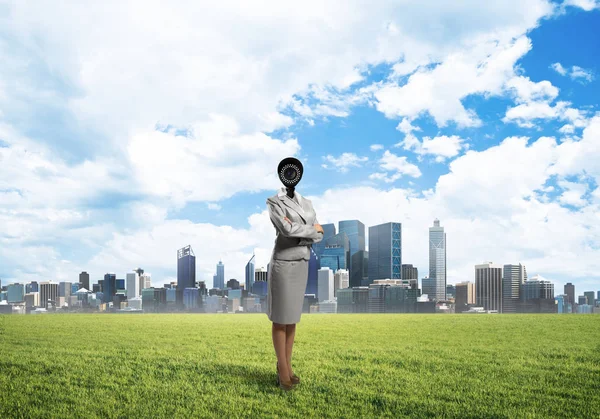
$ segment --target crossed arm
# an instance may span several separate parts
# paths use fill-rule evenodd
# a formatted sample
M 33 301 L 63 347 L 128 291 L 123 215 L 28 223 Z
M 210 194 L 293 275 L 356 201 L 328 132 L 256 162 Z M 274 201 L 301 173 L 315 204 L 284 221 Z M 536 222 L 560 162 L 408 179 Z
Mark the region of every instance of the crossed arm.
M 285 216 L 282 209 L 277 205 L 271 202 L 267 201 L 267 203 L 269 210 L 270 219 L 282 235 L 286 237 L 294 237 L 300 239 L 299 245 L 306 245 L 316 243 L 322 240 L 323 234 L 317 231 L 313 225 L 309 225 L 296 222 L 293 222 Z

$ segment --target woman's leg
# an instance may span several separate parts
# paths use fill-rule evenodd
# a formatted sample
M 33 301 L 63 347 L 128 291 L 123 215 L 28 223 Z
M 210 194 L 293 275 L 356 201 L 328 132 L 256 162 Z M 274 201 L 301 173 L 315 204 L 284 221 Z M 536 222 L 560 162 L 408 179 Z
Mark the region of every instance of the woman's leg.
M 290 373 L 288 369 L 288 365 L 286 353 L 286 325 L 273 322 L 272 329 L 272 336 L 274 348 L 276 353 L 276 357 L 278 362 L 279 372 L 280 381 L 285 384 L 290 384 L 291 382 Z
M 295 336 L 296 324 L 287 324 L 286 327 L 286 357 L 287 367 L 289 372 L 290 380 L 293 373 L 291 363 L 292 350 Z

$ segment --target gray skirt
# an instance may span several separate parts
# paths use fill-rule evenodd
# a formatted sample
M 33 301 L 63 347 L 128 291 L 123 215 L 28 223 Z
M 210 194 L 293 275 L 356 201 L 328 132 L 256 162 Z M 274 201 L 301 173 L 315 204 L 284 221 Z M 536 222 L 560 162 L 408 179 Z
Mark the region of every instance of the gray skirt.
M 308 260 L 285 260 L 271 259 L 269 268 L 269 272 L 267 280 L 268 284 L 266 304 L 266 312 L 268 317 L 272 322 L 282 324 L 294 324 L 299 322 L 300 320 L 308 278 Z

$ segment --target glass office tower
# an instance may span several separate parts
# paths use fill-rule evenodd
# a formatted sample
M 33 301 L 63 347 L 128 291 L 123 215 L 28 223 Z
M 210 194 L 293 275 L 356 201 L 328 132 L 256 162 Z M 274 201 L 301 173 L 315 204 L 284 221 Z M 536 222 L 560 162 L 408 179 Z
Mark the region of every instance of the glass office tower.
M 196 281 L 196 266 L 194 253 L 190 245 L 178 250 L 177 255 L 178 259 L 177 266 L 177 289 L 182 292 L 186 288 L 194 288 Z
M 320 260 L 326 245 L 328 239 L 336 235 L 336 229 L 334 223 L 330 223 L 326 224 L 321 224 L 324 232 L 322 240 L 320 242 L 316 243 L 311 246 L 317 257 L 317 261 L 319 262 L 318 268 L 322 267 L 320 264 L 321 260 Z
M 341 232 L 328 238 L 325 244 L 325 248 L 322 253 L 320 259 L 320 267 L 328 267 L 335 272 L 338 269 L 348 269 L 350 262 L 350 242 L 348 237 L 345 232 Z
M 339 231 L 340 233 L 344 232 L 348 236 L 350 244 L 350 271 L 352 268 L 352 257 L 357 251 L 361 250 L 365 251 L 365 225 L 358 220 L 345 220 L 339 222 Z
M 368 260 L 369 283 L 373 283 L 374 279 L 401 279 L 402 252 L 401 251 L 401 223 L 392 222 L 369 227 L 369 253 Z
M 434 295 L 429 296 L 439 300 L 446 300 L 446 234 L 443 227 L 440 227 L 440 223 L 438 219 L 434 219 L 434 226 L 429 228 L 429 278 L 435 281 L 435 288 Z
M 254 253 L 246 265 L 245 270 L 245 289 L 249 292 L 251 292 L 253 283 L 254 283 L 255 277 L 255 256 Z
M 107 303 L 113 300 L 113 298 L 116 294 L 116 274 L 112 273 L 105 274 L 102 286 L 103 298 L 103 303 Z

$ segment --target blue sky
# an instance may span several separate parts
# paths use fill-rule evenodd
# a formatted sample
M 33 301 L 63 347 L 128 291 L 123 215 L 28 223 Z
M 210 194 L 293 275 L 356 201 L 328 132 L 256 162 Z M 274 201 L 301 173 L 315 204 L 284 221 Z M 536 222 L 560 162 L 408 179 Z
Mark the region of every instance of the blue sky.
M 210 11 L 175 2 L 167 8 L 149 4 L 100 8 L 92 3 L 56 8 L 51 2 L 34 5 L 14 1 L 0 2 L 0 104 L 0 275 L 3 283 L 36 280 L 76 280 L 78 271 L 87 270 L 94 283 L 109 271 L 120 277 L 138 265 L 150 272 L 156 286 L 176 278 L 176 249 L 191 243 L 197 257 L 198 277 L 211 286 L 216 263 L 223 259 L 226 278 L 243 279 L 244 265 L 255 251 L 259 266 L 268 263 L 274 237 L 264 201 L 280 187 L 275 172 L 279 160 L 292 154 L 302 160 L 306 170 L 298 190 L 312 199 L 321 223 L 357 218 L 367 226 L 390 221 L 403 223 L 403 262 L 418 265 L 420 277 L 427 275 L 427 229 L 437 216 L 448 235 L 448 283 L 474 279 L 474 265 L 484 261 L 525 264 L 530 276 L 537 274 L 553 281 L 558 295 L 567 281 L 576 283 L 576 293 L 600 289 L 600 189 L 600 122 L 598 102 L 600 67 L 600 3 L 592 0 L 509 2 L 483 7 L 475 1 L 454 5 L 441 2 L 376 2 L 369 7 L 354 2 L 302 3 L 292 13 L 276 1 L 255 9 L 237 2 L 223 2 Z

